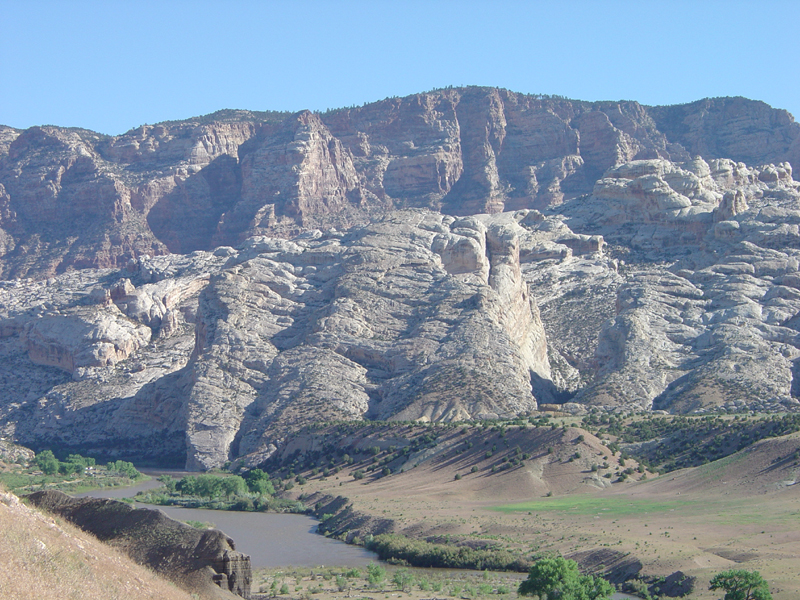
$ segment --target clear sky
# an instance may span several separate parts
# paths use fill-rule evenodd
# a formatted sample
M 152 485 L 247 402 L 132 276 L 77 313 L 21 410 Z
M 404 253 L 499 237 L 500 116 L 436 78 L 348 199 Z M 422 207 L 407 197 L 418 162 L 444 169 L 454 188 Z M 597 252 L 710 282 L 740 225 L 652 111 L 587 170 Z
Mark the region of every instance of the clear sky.
M 740 95 L 764 101 L 800 116 L 800 1 L 637 0 L 419 1 L 289 1 L 123 0 L 0 0 L 0 123 L 20 128 L 43 124 L 83 127 L 115 135 L 144 123 L 186 118 L 225 108 L 260 110 L 317 110 L 352 105 L 453 85 L 498 86 L 525 93 L 555 94 L 585 100 L 636 100 L 645 104 L 675 104 L 712 96 Z

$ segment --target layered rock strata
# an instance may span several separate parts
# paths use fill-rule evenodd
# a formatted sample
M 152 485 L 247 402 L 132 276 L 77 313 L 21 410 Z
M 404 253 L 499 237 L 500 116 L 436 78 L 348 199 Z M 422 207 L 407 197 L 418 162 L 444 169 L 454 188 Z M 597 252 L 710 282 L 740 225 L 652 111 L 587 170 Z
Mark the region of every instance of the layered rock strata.
M 121 452 L 149 456 L 185 454 L 188 468 L 207 469 L 244 455 L 260 461 L 293 428 L 319 420 L 363 419 L 454 420 L 507 417 L 536 410 L 538 396 L 549 401 L 550 368 L 544 331 L 535 300 L 521 272 L 519 235 L 526 232 L 513 218 L 481 216 L 458 219 L 431 212 L 412 211 L 393 214 L 348 234 L 314 231 L 289 240 L 254 236 L 236 249 L 224 246 L 213 252 L 144 259 L 121 270 L 79 271 L 41 282 L 15 283 L 0 291 L 5 349 L 11 359 L 0 364 L 7 393 L 20 399 L 3 407 L 5 430 L 35 446 L 43 443 L 102 451 L 113 444 Z M 42 382 L 25 393 L 20 378 L 26 375 Z M 27 374 L 18 368 L 27 355 Z
M 595 408 L 611 411 L 797 410 L 800 306 L 800 185 L 792 178 L 800 132 L 789 114 L 745 99 L 721 99 L 665 109 L 628 103 L 586 103 L 479 88 L 434 91 L 329 113 L 263 114 L 227 112 L 183 122 L 144 127 L 115 138 L 52 127 L 0 131 L 0 258 L 8 281 L 0 283 L 0 432 L 32 447 L 55 446 L 113 456 L 141 457 L 203 470 L 240 458 L 254 465 L 275 451 L 287 432 L 314 421 L 364 419 L 454 420 L 505 417 L 531 412 L 541 402 L 576 412 Z
M 800 168 L 800 127 L 788 113 L 744 98 L 716 99 L 672 107 L 646 107 L 634 102 L 588 102 L 520 94 L 501 89 L 472 87 L 441 90 L 318 114 L 302 111 L 294 114 L 221 111 L 207 117 L 143 126 L 115 138 L 80 129 L 35 127 L 22 131 L 0 126 L 0 275 L 4 278 L 45 277 L 74 268 L 123 266 L 132 258 L 233 246 L 254 235 L 291 237 L 307 229 L 357 226 L 388 210 L 419 206 L 459 216 L 555 206 L 591 191 L 604 172 L 634 160 L 659 158 L 683 163 L 698 155 L 706 159 L 731 159 L 753 165 L 787 162 Z

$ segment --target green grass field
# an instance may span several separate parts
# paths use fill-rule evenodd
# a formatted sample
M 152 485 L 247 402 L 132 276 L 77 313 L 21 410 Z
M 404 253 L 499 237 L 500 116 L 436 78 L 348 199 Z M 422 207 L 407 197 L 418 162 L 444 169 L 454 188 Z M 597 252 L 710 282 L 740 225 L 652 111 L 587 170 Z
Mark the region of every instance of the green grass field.
M 492 509 L 505 513 L 546 512 L 560 512 L 565 514 L 596 515 L 611 517 L 663 513 L 684 509 L 699 508 L 700 503 L 694 501 L 674 500 L 662 501 L 639 499 L 633 499 L 622 497 L 603 497 L 584 495 L 544 498 L 521 503 L 497 506 Z

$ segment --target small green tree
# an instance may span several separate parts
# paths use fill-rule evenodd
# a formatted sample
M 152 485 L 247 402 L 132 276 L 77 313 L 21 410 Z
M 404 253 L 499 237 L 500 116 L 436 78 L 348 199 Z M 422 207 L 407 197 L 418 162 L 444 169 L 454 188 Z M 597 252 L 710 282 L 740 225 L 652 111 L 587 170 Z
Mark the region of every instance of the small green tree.
M 82 473 L 84 469 L 83 465 L 79 463 L 67 462 L 59 462 L 58 472 L 63 475 L 77 474 Z
M 107 463 L 106 468 L 108 472 L 118 474 L 133 479 L 137 479 L 141 474 L 136 470 L 134 465 L 130 462 L 119 460 Z
M 248 472 L 245 476 L 248 488 L 252 492 L 261 495 L 273 496 L 275 493 L 274 485 L 270 482 L 268 473 L 256 468 Z
M 197 477 L 192 475 L 181 478 L 177 483 L 176 488 L 182 495 L 187 496 L 192 496 L 196 495 L 197 491 Z
M 165 487 L 169 493 L 175 493 L 176 489 L 176 480 L 171 476 L 166 474 L 159 477 L 158 479 Z
M 762 577 L 758 571 L 735 570 L 737 569 L 722 572 L 714 576 L 710 583 L 709 589 L 713 591 L 716 590 L 724 590 L 725 594 L 722 600 L 773 600 L 769 589 L 768 584 Z
M 374 588 L 378 588 L 382 585 L 385 578 L 386 572 L 385 568 L 375 563 L 370 563 L 367 567 L 367 580 L 370 586 Z
M 67 458 L 67 462 L 78 464 L 82 465 L 84 468 L 96 465 L 96 459 L 89 457 L 85 457 L 79 454 L 69 454 Z
M 40 470 L 47 475 L 52 475 L 58 473 L 60 464 L 51 450 L 45 450 L 35 456 L 35 461 Z
M 197 476 L 196 485 L 196 495 L 204 498 L 213 499 L 219 497 L 223 492 L 223 488 L 222 484 L 223 478 L 214 475 L 206 474 Z
M 538 596 L 539 600 L 606 600 L 610 597 L 614 590 L 609 582 L 601 578 L 588 575 L 584 576 L 580 575 L 576 562 L 561 557 L 543 559 L 536 562 L 531 568 L 527 579 L 520 584 L 518 591 L 520 595 Z
M 222 478 L 221 485 L 221 491 L 228 498 L 244 495 L 248 489 L 245 481 L 242 477 L 235 475 L 226 477 Z
M 403 568 L 395 571 L 392 581 L 397 587 L 399 591 L 405 591 L 413 585 L 414 579 L 413 575 L 407 569 Z

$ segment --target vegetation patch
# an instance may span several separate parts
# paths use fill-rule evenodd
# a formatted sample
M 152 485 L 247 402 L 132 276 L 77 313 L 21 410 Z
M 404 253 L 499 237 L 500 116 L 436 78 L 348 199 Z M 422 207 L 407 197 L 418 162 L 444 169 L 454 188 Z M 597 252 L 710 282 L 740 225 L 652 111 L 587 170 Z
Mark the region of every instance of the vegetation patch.
M 53 489 L 69 493 L 75 493 L 100 488 L 131 485 L 135 482 L 150 479 L 145 475 L 139 472 L 131 462 L 118 460 L 102 465 L 97 464 L 96 459 L 78 454 L 68 454 L 60 460 L 52 450 L 45 450 L 37 454 L 32 461 L 19 460 L 0 474 L 0 481 L 6 488 L 15 493 L 22 494 L 49 489 Z
M 696 507 L 699 503 L 694 501 L 682 500 L 669 500 L 665 501 L 619 497 L 578 495 L 573 496 L 553 497 L 520 503 L 497 506 L 492 509 L 505 513 L 524 512 L 561 512 L 570 514 L 589 515 L 597 515 L 613 517 L 659 513 L 665 513 L 673 510 Z
M 365 547 L 377 553 L 380 559 L 420 567 L 452 568 L 500 571 L 512 571 L 523 572 L 528 570 L 530 563 L 504 550 L 491 548 L 477 549 L 466 546 L 432 543 L 395 534 L 381 534 L 367 541 Z
M 395 597 L 399 594 L 410 600 L 418 600 L 434 598 L 448 598 L 474 600 L 483 598 L 502 599 L 516 598 L 521 575 L 507 572 L 436 570 L 372 563 L 364 567 L 323 567 L 283 569 L 263 569 L 253 572 L 253 600 L 272 598 L 286 599 L 315 597 L 320 599 L 371 598 Z
M 177 479 L 167 475 L 158 478 L 164 485 L 156 489 L 140 492 L 135 497 L 136 501 L 149 504 L 195 508 L 256 512 L 272 511 L 302 513 L 308 512 L 306 507 L 299 501 L 275 497 L 276 490 L 268 475 L 259 469 L 252 469 L 245 477 L 223 474 L 210 474 L 192 475 Z
M 583 426 L 599 436 L 605 435 L 612 437 L 608 444 L 612 451 L 630 454 L 653 471 L 668 472 L 681 468 L 697 466 L 725 458 L 763 439 L 779 437 L 800 431 L 800 413 L 760 415 L 753 414 L 690 416 L 666 416 L 642 415 L 630 417 L 594 414 L 584 417 Z M 800 460 L 799 454 L 794 460 Z

